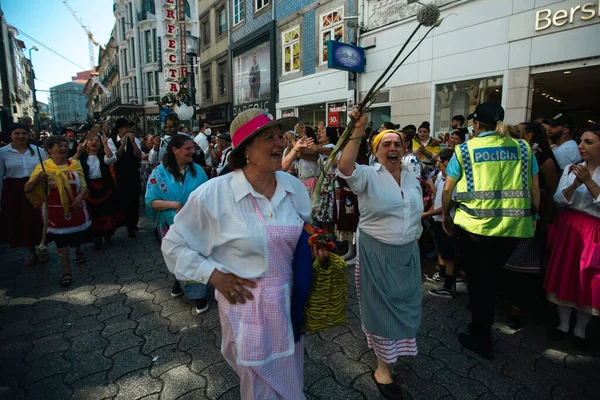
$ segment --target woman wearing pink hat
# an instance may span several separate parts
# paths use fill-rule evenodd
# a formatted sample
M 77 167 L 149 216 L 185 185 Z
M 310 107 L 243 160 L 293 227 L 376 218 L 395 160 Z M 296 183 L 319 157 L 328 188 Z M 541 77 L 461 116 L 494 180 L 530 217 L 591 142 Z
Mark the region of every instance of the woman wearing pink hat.
M 305 222 L 311 219 L 311 203 L 306 190 L 299 180 L 281 170 L 283 151 L 286 145 L 282 134 L 292 128 L 297 118 L 275 119 L 263 109 L 250 109 L 238 115 L 231 124 L 232 148 L 229 159 L 232 173 L 210 180 L 190 195 L 188 201 L 175 218 L 172 227 L 163 239 L 162 248 L 167 266 L 179 280 L 190 280 L 214 285 L 218 302 L 222 332 L 222 353 L 227 361 L 240 377 L 240 393 L 242 399 L 260 399 L 271 398 L 304 399 L 303 386 L 303 340 L 295 341 L 291 322 L 290 305 L 293 282 L 292 271 L 292 259 Z M 323 251 L 313 251 L 313 255 L 323 258 L 329 255 Z

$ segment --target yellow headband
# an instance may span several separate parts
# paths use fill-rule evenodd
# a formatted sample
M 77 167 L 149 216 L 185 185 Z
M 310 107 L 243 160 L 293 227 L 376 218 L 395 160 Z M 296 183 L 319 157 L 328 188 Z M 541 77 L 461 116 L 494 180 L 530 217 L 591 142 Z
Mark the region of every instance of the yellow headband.
M 396 133 L 400 138 L 402 140 L 400 133 L 394 130 L 385 130 L 381 132 L 376 136 L 375 137 L 372 142 L 372 150 L 373 154 L 376 154 L 379 144 L 383 137 L 388 133 Z

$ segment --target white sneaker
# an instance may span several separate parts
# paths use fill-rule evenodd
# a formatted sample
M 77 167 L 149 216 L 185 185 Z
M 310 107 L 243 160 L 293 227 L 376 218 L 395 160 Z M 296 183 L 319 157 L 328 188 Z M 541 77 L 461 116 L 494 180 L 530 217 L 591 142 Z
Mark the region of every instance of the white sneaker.
M 468 293 L 468 289 L 465 281 L 462 282 L 457 282 L 455 287 L 455 291 L 458 293 Z

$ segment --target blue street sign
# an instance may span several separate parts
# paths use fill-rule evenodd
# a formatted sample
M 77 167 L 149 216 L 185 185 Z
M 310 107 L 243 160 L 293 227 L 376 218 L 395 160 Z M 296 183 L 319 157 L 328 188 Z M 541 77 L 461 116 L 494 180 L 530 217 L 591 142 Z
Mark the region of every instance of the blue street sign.
M 330 68 L 355 72 L 364 72 L 365 66 L 365 52 L 364 48 L 341 42 L 329 40 L 327 44 L 328 48 L 328 67 Z

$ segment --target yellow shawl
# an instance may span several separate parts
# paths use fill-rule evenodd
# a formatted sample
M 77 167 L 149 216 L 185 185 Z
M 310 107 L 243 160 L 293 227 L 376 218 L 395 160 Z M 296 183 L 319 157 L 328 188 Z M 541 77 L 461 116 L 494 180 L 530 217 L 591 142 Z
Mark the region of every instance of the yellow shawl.
M 70 215 L 69 209 L 76 194 L 73 194 L 70 185 L 66 172 L 76 172 L 79 176 L 81 188 L 86 187 L 84 174 L 80 163 L 76 160 L 70 160 L 71 164 L 65 168 L 61 168 L 55 164 L 51 158 L 44 161 L 44 167 L 46 172 L 49 176 L 49 185 L 57 188 L 64 211 L 65 215 Z M 27 194 L 27 197 L 34 207 L 39 208 L 43 203 L 45 198 L 44 193 L 43 186 L 39 185 L 33 192 Z M 29 181 L 32 181 L 42 171 L 42 165 L 38 164 L 33 171 Z

